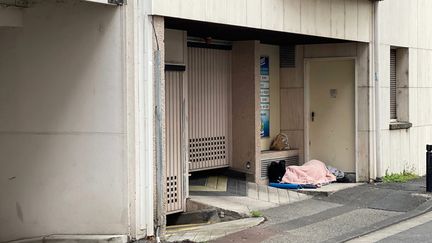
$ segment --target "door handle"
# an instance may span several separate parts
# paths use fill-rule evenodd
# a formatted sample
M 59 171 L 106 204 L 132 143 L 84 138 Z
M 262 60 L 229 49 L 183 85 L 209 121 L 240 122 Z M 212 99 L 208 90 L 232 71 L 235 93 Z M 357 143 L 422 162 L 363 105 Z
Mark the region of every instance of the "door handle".
M 315 112 L 311 112 L 311 117 L 312 123 L 314 120 L 315 116 Z

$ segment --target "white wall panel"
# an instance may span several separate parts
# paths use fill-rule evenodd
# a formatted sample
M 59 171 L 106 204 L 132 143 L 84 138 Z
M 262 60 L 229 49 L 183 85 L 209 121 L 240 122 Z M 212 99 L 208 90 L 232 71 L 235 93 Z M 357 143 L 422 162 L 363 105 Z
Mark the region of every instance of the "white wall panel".
M 206 20 L 207 9 L 206 8 L 207 4 L 207 0 L 181 0 L 180 7 L 179 5 L 180 10 L 178 15 L 177 17 L 196 20 Z M 173 6 L 168 4 L 164 4 L 164 1 L 163 1 L 157 0 L 159 1 L 153 1 L 153 6 L 157 6 L 159 4 L 165 5 L 162 9 L 165 8 L 172 8 Z M 220 14 L 222 13 L 215 12 L 215 14 Z M 218 17 L 213 16 L 213 18 L 217 18 Z M 160 8 L 156 7 L 156 10 Z M 174 11 L 172 12 L 178 12 L 176 11 L 172 10 Z
M 417 116 L 417 123 L 414 125 L 418 126 L 422 126 L 426 125 L 427 119 L 428 118 L 426 114 L 428 112 L 424 109 L 428 109 L 427 106 L 428 101 L 425 96 L 427 95 L 426 89 L 424 88 L 417 88 L 417 94 L 416 98 L 417 110 L 418 111 Z
M 421 169 L 424 165 L 424 161 L 420 161 L 419 152 L 420 149 L 425 152 L 425 148 L 420 148 L 418 145 L 418 131 L 417 127 L 413 127 L 411 128 L 410 128 L 408 141 L 409 143 L 409 158 L 410 162 L 414 165 L 418 173 L 420 174 Z M 424 159 L 423 157 L 422 155 L 422 159 Z
M 430 23 L 432 23 L 432 17 L 431 13 L 432 5 L 432 1 L 428 0 L 417 0 L 418 2 L 418 48 L 432 49 L 432 28 L 430 27 Z
M 418 49 L 417 52 L 418 56 L 417 65 L 417 72 L 418 70 L 417 79 L 417 87 L 432 87 L 432 67 L 431 69 L 432 63 L 432 50 L 422 49 Z
M 381 129 L 389 129 L 390 117 L 390 88 L 388 87 L 380 88 L 380 111 L 381 115 L 380 124 Z
M 51 234 L 127 234 L 129 213 L 128 198 L 128 169 L 125 152 L 126 148 L 124 66 L 125 56 L 120 8 L 98 4 L 92 4 L 75 1 L 44 1 L 35 3 L 24 11 L 24 29 L 0 29 L 0 140 L 0 178 L 14 178 L 0 181 L 0 191 L 8 195 L 0 200 L 0 241 Z
M 284 0 L 284 14 L 283 18 L 284 24 L 284 31 L 291 32 L 301 32 L 301 0 Z
M 385 175 L 386 170 L 391 168 L 391 164 L 390 145 L 390 137 L 389 130 L 382 130 L 381 133 L 381 157 L 382 165 L 381 167 L 382 171 L 382 175 Z
M 247 0 L 246 3 L 246 16 L 247 26 L 258 28 L 261 28 L 262 26 L 262 15 L 261 11 L 262 5 L 262 1 L 260 0 Z
M 246 26 L 247 24 L 247 4 L 248 0 L 239 0 L 235 1 L 227 1 L 227 23 L 235 25 Z
M 359 0 L 358 1 L 358 33 L 357 37 L 359 41 L 370 41 L 372 37 L 371 33 L 372 29 L 372 6 L 371 1 Z
M 361 131 L 366 131 L 370 130 L 369 123 L 369 116 L 370 118 L 369 110 L 370 112 L 369 95 L 373 92 L 371 88 L 367 87 L 358 87 L 357 90 L 358 99 L 357 103 L 358 111 L 358 115 L 357 119 L 358 123 L 358 130 Z
M 0 61 L 1 88 L 0 117 L 0 131 L 65 132 L 85 132 L 89 131 L 106 132 L 124 132 L 123 119 L 124 110 L 123 105 L 122 62 L 123 58 L 122 43 L 120 36 L 120 14 L 113 8 L 107 8 L 103 5 L 94 4 L 86 7 L 86 12 L 70 5 L 48 13 L 48 8 L 36 7 L 28 10 L 24 16 L 26 24 L 25 30 L 9 29 L 0 31 L 1 52 Z M 81 23 L 76 21 L 76 16 L 80 16 Z M 46 21 L 52 19 L 57 21 Z
M 409 1 L 410 4 L 409 9 L 409 14 L 408 12 L 409 17 L 408 21 L 409 21 L 408 25 L 409 31 L 408 35 L 410 39 L 409 47 L 417 47 L 418 45 L 418 37 L 419 31 L 418 27 L 419 21 L 418 16 L 419 18 L 418 1 L 419 0 L 415 0 L 413 1 Z
M 380 22 L 381 26 L 382 34 L 381 32 L 382 43 L 386 43 L 398 46 L 409 46 L 410 42 L 410 15 L 411 11 L 410 10 L 413 5 L 411 2 L 404 0 L 394 0 L 392 1 L 385 1 L 381 2 L 381 9 L 380 7 L 382 17 Z
M 0 153 L 2 154 L 0 178 L 10 178 L 0 182 L 0 190 L 4 195 L 0 201 L 0 215 L 2 227 L 0 227 L 0 240 L 4 241 L 26 237 L 32 237 L 50 234 L 127 234 L 128 216 L 127 166 L 123 155 L 124 136 L 120 134 L 62 134 L 0 133 Z
M 211 22 L 227 23 L 228 22 L 227 13 L 228 15 L 227 2 L 229 0 L 212 1 L 214 0 L 204 0 L 202 1 L 206 2 L 205 8 L 206 6 L 205 13 L 205 20 Z M 236 10 L 240 12 L 242 11 Z
M 354 40 L 369 41 L 370 35 L 371 2 L 367 0 L 230 0 L 187 0 L 172 2 L 175 0 L 153 0 L 153 13 L 156 15 L 175 17 L 194 20 L 215 22 L 223 24 L 230 24 L 270 30 L 283 31 L 337 38 L 346 38 Z M 181 2 L 180 7 L 178 2 Z
M 418 150 L 417 150 L 419 165 L 419 173 L 424 175 L 425 173 L 425 163 L 426 165 L 425 158 L 425 154 L 426 144 L 431 144 L 430 134 L 431 130 L 429 126 L 422 126 L 424 127 L 419 127 L 417 128 Z
M 403 161 L 401 156 L 403 148 L 401 148 L 401 130 L 392 130 L 394 131 L 389 131 L 389 155 L 390 155 L 387 167 L 382 168 L 388 170 L 389 173 L 395 173 L 403 170 L 403 168 L 405 165 L 406 161 Z
M 418 125 L 419 122 L 418 117 L 418 113 L 419 107 L 417 103 L 418 92 L 418 88 L 409 88 L 409 122 L 410 122 L 415 125 L 414 126 Z
M 331 4 L 330 0 L 318 0 L 316 3 L 316 7 L 315 12 L 316 18 L 315 22 L 316 30 L 316 34 L 320 35 L 321 36 L 331 36 Z
M 316 23 L 316 12 L 317 0 L 302 0 L 301 3 L 301 33 L 309 34 L 313 34 L 316 33 L 317 27 L 315 23 Z
M 371 134 L 367 131 L 359 131 L 358 134 L 358 151 L 357 155 L 358 161 L 361 163 L 357 163 L 357 165 L 358 177 L 359 181 L 369 181 L 369 157 L 370 152 L 369 149 L 370 144 L 369 141 L 369 134 Z
M 359 23 L 358 14 L 358 0 L 345 0 L 345 37 L 346 39 L 357 40 L 358 36 L 358 21 Z M 361 20 L 359 21 L 363 24 L 368 24 L 367 20 Z
M 388 45 L 382 45 L 384 44 L 380 45 L 380 57 L 379 55 L 380 61 L 379 59 L 380 65 L 380 87 L 385 87 L 389 88 L 390 86 L 390 48 L 392 48 Z
M 331 0 L 331 35 L 340 38 L 344 38 L 345 36 L 345 6 L 344 1 L 346 0 Z M 356 32 L 356 28 L 354 31 Z M 354 9 L 357 10 L 357 8 Z
M 357 70 L 357 76 L 358 74 L 357 82 L 358 86 L 370 86 L 372 85 L 372 81 L 370 78 L 370 74 L 369 70 L 370 68 L 369 49 L 369 44 L 365 43 L 359 43 L 357 46 L 357 65 L 358 63 Z
M 284 22 L 283 20 L 284 14 L 284 4 L 283 0 L 264 0 L 262 3 L 262 28 L 266 29 L 277 30 L 283 30 L 283 26 Z
M 418 50 L 414 48 L 410 48 L 408 51 L 409 59 L 409 87 L 418 87 Z

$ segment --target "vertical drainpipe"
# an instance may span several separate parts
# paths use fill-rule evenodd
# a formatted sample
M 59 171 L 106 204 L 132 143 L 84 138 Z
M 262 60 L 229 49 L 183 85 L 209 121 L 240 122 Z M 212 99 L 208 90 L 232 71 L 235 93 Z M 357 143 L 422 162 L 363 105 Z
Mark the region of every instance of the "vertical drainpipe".
M 379 26 L 379 2 L 382 0 L 374 0 L 373 16 L 373 30 L 374 28 L 373 40 L 374 48 L 373 46 L 374 54 L 374 73 L 375 109 L 375 162 L 376 167 L 375 176 L 377 181 L 380 181 L 382 176 L 381 173 L 382 168 L 381 159 L 381 154 L 380 143 L 381 139 L 380 124 L 380 97 L 379 93 L 380 89 L 379 82 L 380 77 L 379 66 L 379 60 L 380 40 L 379 35 L 380 37 Z

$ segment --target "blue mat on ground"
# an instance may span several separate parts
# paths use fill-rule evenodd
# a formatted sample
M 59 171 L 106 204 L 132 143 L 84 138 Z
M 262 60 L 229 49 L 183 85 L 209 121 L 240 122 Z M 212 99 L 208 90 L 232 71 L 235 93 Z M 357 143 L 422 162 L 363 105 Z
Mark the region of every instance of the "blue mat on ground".
M 317 187 L 316 185 L 308 184 L 302 184 L 284 183 L 269 183 L 269 186 L 277 188 L 286 189 L 316 189 Z

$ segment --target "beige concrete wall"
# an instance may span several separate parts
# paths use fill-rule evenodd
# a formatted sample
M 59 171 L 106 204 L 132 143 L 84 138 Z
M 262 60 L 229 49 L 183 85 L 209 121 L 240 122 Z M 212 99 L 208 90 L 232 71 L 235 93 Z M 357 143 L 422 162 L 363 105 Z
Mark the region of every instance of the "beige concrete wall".
M 268 56 L 270 65 L 270 137 L 266 138 L 261 138 L 261 150 L 269 150 L 272 141 L 276 135 L 280 133 L 280 77 L 280 65 L 279 50 L 279 46 L 259 44 L 259 56 Z M 258 69 L 260 68 L 258 65 Z
M 0 29 L 0 152 L 1 156 L 0 163 L 0 241 L 51 234 L 127 234 L 129 213 L 128 198 L 128 167 L 126 157 L 126 129 L 124 69 L 125 54 L 122 27 L 123 21 L 120 9 L 110 6 L 74 1 L 43 1 L 34 3 L 24 13 L 24 28 Z
M 412 170 L 421 175 L 425 174 L 425 144 L 432 144 L 432 99 L 432 74 L 431 70 L 432 60 L 432 28 L 430 24 L 432 20 L 432 1 L 424 0 L 394 0 L 381 2 L 380 13 L 382 18 L 381 23 L 381 53 L 380 58 L 381 80 L 381 126 L 382 174 L 396 172 L 400 172 L 404 170 Z M 408 48 L 409 63 L 408 78 L 408 91 L 409 95 L 408 110 L 408 119 L 414 126 L 407 130 L 389 130 L 390 116 L 389 108 L 390 86 L 389 68 L 390 58 L 390 50 L 391 46 Z
M 296 57 L 295 68 L 280 68 L 280 101 L 281 103 L 280 107 L 281 113 L 280 117 L 281 119 L 280 127 L 282 132 L 288 135 L 289 143 L 293 149 L 299 149 L 300 159 L 300 163 L 304 163 L 304 66 L 304 46 L 296 46 Z
M 296 68 L 281 68 L 281 132 L 287 133 L 291 145 L 300 150 L 300 160 L 304 163 L 304 69 L 304 58 L 321 58 L 356 57 L 357 103 L 356 103 L 358 115 L 356 120 L 357 126 L 357 136 L 356 140 L 357 146 L 357 166 L 358 178 L 361 182 L 369 180 L 370 146 L 369 142 L 371 134 L 369 130 L 370 120 L 369 116 L 371 109 L 370 93 L 372 90 L 369 83 L 369 48 L 368 44 L 356 43 L 348 43 L 346 44 L 329 44 L 298 46 L 296 49 Z
M 199 0 L 153 0 L 153 13 L 158 15 L 225 24 L 280 31 L 313 35 L 360 41 L 370 41 L 372 4 L 371 1 L 365 0 L 209 0 L 205 1 Z
M 22 8 L 12 7 L 2 7 L 4 6 L 0 7 L 0 28 L 9 27 L 22 27 L 23 25 L 23 12 Z
M 256 168 L 259 168 L 260 140 L 259 86 L 259 43 L 256 41 L 233 42 L 232 57 L 232 64 L 234 68 L 232 70 L 232 163 L 231 165 L 233 169 L 245 172 L 254 177 Z M 246 169 L 246 163 L 250 162 L 252 168 Z

